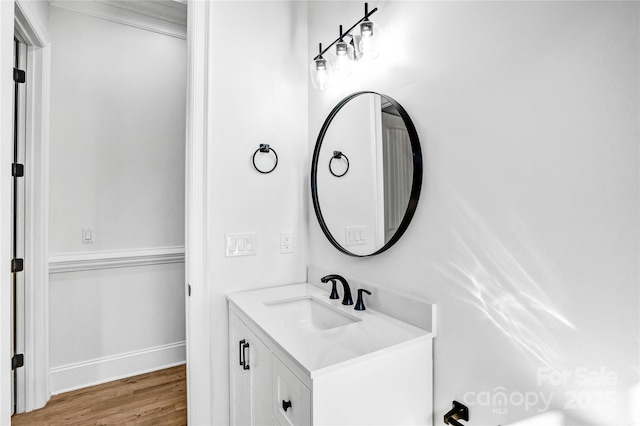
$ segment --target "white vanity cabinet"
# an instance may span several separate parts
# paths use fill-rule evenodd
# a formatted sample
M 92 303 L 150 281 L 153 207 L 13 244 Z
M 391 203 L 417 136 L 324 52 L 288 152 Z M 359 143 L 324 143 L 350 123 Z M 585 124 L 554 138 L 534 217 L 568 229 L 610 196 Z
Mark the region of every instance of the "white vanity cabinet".
M 229 314 L 230 404 L 230 423 L 237 426 L 278 424 L 283 426 L 288 425 L 309 425 L 311 420 L 310 415 L 310 391 L 271 351 L 231 309 Z
M 433 333 L 428 329 L 417 327 L 375 310 L 359 312 L 330 300 L 326 292 L 307 283 L 226 295 L 229 302 L 229 350 L 231 399 L 230 418 L 232 425 L 410 425 L 432 425 L 433 372 L 432 355 Z M 346 318 L 339 325 L 325 320 L 337 320 L 341 315 Z M 307 311 L 289 310 L 294 306 Z M 331 311 L 324 315 L 322 309 Z
M 307 283 L 229 294 L 229 317 L 230 405 L 230 422 L 234 425 L 409 425 L 432 425 L 432 348 L 434 332 L 412 325 L 372 309 L 360 313 L 329 299 L 325 291 Z M 293 306 L 307 311 L 292 311 Z M 325 308 L 331 312 L 322 313 Z

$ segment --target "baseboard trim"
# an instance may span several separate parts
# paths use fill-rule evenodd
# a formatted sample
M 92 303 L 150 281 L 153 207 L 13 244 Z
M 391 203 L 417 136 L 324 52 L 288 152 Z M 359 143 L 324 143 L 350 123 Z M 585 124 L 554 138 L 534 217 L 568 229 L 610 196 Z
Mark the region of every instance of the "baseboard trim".
M 51 368 L 50 375 L 51 393 L 54 395 L 137 375 L 146 373 L 178 365 L 184 364 L 186 359 L 186 342 L 179 342 L 116 355 L 95 359 L 77 363 Z
M 92 270 L 117 268 L 176 263 L 183 263 L 185 259 L 185 247 L 161 247 L 159 248 L 152 248 L 128 250 L 86 252 L 59 254 L 51 255 L 49 259 L 49 273 L 63 273 Z

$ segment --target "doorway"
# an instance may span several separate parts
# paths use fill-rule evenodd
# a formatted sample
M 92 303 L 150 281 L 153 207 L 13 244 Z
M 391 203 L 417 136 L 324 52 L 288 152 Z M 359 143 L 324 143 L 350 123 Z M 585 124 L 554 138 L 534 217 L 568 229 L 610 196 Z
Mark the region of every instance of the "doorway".
M 14 71 L 12 84 L 11 127 L 12 143 L 6 138 L 9 154 L 3 168 L 11 167 L 12 171 L 4 197 L 7 201 L 5 212 L 8 217 L 7 238 L 8 255 L 12 261 L 9 270 L 7 292 L 8 347 L 6 352 L 10 359 L 9 379 L 7 383 L 6 404 L 2 409 L 6 414 L 31 410 L 44 406 L 49 397 L 48 376 L 48 343 L 47 339 L 48 301 L 48 157 L 49 141 L 48 137 L 49 73 L 50 46 L 47 33 L 34 17 L 30 2 L 11 2 L 13 25 L 11 29 L 12 41 L 11 46 L 13 68 L 20 71 Z
M 62 16 L 81 21 L 89 28 L 117 24 L 59 7 L 56 16 L 58 27 L 37 25 L 30 2 L 17 1 L 15 11 L 15 31 L 26 45 L 22 57 L 29 65 L 26 75 L 23 134 L 26 139 L 23 183 L 29 196 L 23 198 L 23 222 L 26 244 L 17 248 L 24 260 L 23 286 L 17 284 L 16 296 L 24 298 L 24 315 L 17 310 L 17 333 L 7 331 L 7 341 L 16 339 L 16 344 L 6 348 L 24 353 L 24 366 L 15 373 L 26 385 L 25 391 L 20 390 L 20 384 L 9 392 L 8 379 L 6 396 L 12 395 L 11 413 L 34 410 L 45 405 L 51 394 L 184 362 L 184 246 L 184 219 L 179 220 L 183 207 L 172 209 L 178 212 L 171 217 L 172 233 L 180 237 L 168 242 L 158 238 L 158 233 L 147 232 L 145 241 L 126 240 L 120 247 L 112 248 L 107 245 L 116 234 L 102 225 L 117 222 L 127 228 L 129 221 L 119 216 L 123 210 L 144 202 L 154 196 L 161 199 L 169 192 L 184 191 L 184 161 L 179 158 L 184 155 L 184 125 L 173 137 L 176 151 L 160 153 L 159 140 L 166 135 L 158 131 L 158 138 L 147 138 L 146 147 L 114 137 L 101 145 L 122 148 L 110 152 L 100 151 L 96 157 L 118 172 L 102 180 L 130 192 L 140 180 L 155 181 L 140 171 L 150 162 L 162 176 L 171 173 L 179 175 L 147 191 L 139 191 L 116 209 L 108 210 L 115 204 L 113 197 L 97 209 L 96 222 L 74 221 L 78 227 L 91 227 L 106 217 L 95 229 L 94 242 L 79 246 L 78 250 L 49 253 L 49 205 L 65 206 L 65 214 L 69 217 L 82 199 L 66 202 L 54 197 L 49 201 L 49 188 L 61 188 L 50 183 L 50 177 L 61 170 L 60 163 L 52 163 L 58 169 L 50 173 L 49 134 L 57 145 L 51 150 L 56 155 L 60 146 L 60 126 L 50 130 L 49 123 L 60 123 L 61 97 L 69 92 L 67 87 L 61 89 L 61 78 L 68 77 L 73 83 L 92 75 L 67 66 L 67 62 L 53 59 L 51 45 L 55 44 L 58 55 L 63 48 L 59 32 L 73 29 L 59 23 Z M 152 43 L 144 43 L 174 29 L 141 32 L 146 22 L 121 22 L 123 46 L 131 41 L 131 33 L 138 32 L 137 50 L 124 60 L 112 63 L 121 73 L 105 73 L 101 80 L 130 88 L 127 97 L 119 100 L 109 116 L 96 114 L 91 119 L 77 120 L 66 126 L 74 136 L 91 120 L 99 123 L 88 128 L 95 129 L 102 122 L 118 118 L 145 123 L 147 128 L 158 129 L 169 119 L 163 115 L 176 104 L 163 101 L 161 96 L 173 71 L 173 63 L 181 63 L 178 57 L 164 66 L 149 66 L 146 73 L 132 63 L 141 58 L 168 56 L 166 50 Z M 157 82 L 157 89 L 151 90 L 153 102 L 147 107 L 160 114 L 152 119 L 145 115 L 144 107 L 127 115 L 127 107 L 140 100 L 142 84 L 134 85 L 131 80 Z M 137 226 L 142 229 L 170 208 L 149 203 Z M 81 113 L 114 100 L 115 91 L 98 87 L 101 99 L 82 103 Z M 77 166 L 89 164 L 89 158 L 80 163 L 70 161 L 63 170 L 75 175 L 74 184 L 67 187 L 76 191 L 90 179 L 82 179 Z M 58 339 L 61 331 L 75 329 L 80 332 L 62 336 L 73 340 L 75 351 L 60 353 L 66 342 Z M 69 308 L 54 304 L 55 311 L 50 313 L 50 300 L 60 301 L 66 298 L 60 289 L 71 287 Z M 83 148 L 106 133 L 97 130 L 83 140 Z M 83 239 L 85 234 L 73 230 L 65 234 L 75 243 Z M 127 165 L 108 156 L 118 153 L 130 154 Z M 133 330 L 144 330 L 144 321 L 155 327 L 132 337 Z M 120 194 L 97 189 L 91 193 L 98 196 Z M 97 52 L 91 63 L 104 59 L 107 51 Z M 73 42 L 89 31 L 78 31 L 68 39 Z M 133 300 L 146 303 L 145 307 L 126 305 Z M 120 229 L 123 240 L 135 234 Z M 163 306 L 149 302 L 161 295 Z M 77 314 L 71 318 L 72 326 L 66 326 L 67 314 Z M 175 90 L 184 92 L 185 83 L 177 83 Z M 109 305 L 89 306 L 109 299 Z M 178 7 L 168 1 L 163 3 L 167 8 Z M 97 44 L 83 43 L 86 51 Z M 75 150 L 70 155 L 77 160 L 79 151 Z M 170 205 L 184 205 L 179 198 Z M 184 120 L 184 105 L 178 115 Z M 26 330 L 20 335 L 21 320 Z M 97 338 L 96 342 L 87 342 L 85 338 Z M 158 226 L 162 232 L 171 226 Z M 48 355 L 50 346 L 54 349 L 53 356 Z M 103 351 L 90 354 L 89 349 Z M 81 296 L 92 293 L 91 299 Z M 50 341 L 51 332 L 57 340 Z M 57 98 L 51 99 L 53 89 Z M 114 34 L 107 33 L 110 41 Z
M 11 389 L 12 413 L 24 411 L 25 399 L 24 346 L 25 273 L 24 269 L 25 253 L 25 176 L 24 167 L 25 163 L 26 103 L 25 89 L 26 77 L 26 44 L 15 35 L 14 40 L 14 70 L 13 74 L 14 84 L 13 109 L 13 148 L 11 210 L 11 318 L 11 364 L 12 372 Z

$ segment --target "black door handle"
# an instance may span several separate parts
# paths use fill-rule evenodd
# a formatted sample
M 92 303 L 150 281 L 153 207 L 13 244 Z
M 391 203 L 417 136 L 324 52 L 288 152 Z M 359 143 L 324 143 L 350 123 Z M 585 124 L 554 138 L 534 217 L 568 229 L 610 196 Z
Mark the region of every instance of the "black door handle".
M 239 341 L 239 364 L 240 366 L 244 366 L 243 353 L 243 346 L 245 343 L 246 342 L 245 339 L 243 339 Z
M 247 359 L 246 356 L 245 349 L 250 347 L 249 343 L 243 343 L 242 346 L 242 350 L 243 364 L 244 362 L 243 369 L 245 370 L 249 370 L 250 368 L 249 363 L 245 360 Z
M 286 412 L 288 408 L 292 407 L 292 404 L 290 400 L 288 401 L 286 401 L 282 400 L 282 406 L 284 411 Z

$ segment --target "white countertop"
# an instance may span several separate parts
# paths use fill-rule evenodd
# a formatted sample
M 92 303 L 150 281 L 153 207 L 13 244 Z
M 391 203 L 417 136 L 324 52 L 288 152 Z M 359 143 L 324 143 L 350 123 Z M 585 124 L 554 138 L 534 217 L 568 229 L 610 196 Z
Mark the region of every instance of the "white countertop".
M 409 324 L 368 308 L 365 312 L 353 310 L 354 305 L 346 306 L 342 305 L 340 300 L 329 300 L 329 292 L 308 283 L 304 283 L 228 294 L 227 298 L 231 307 L 242 312 L 250 319 L 304 370 L 312 378 L 333 370 L 345 367 L 364 358 L 378 356 L 406 345 L 433 338 L 433 333 Z M 286 319 L 276 313 L 266 304 L 278 301 L 306 297 L 310 297 L 321 303 L 333 306 L 351 316 L 358 317 L 361 321 L 322 331 L 288 324 Z

